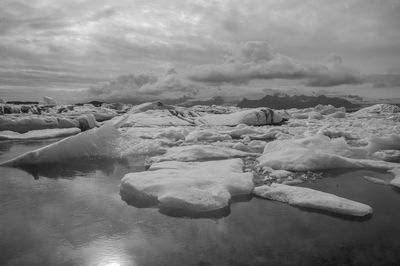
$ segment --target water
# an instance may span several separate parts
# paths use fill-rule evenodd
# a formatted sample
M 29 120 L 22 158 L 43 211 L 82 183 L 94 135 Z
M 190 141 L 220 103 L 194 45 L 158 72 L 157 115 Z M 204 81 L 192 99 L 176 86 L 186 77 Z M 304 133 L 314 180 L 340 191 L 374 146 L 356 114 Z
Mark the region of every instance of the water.
M 305 185 L 310 187 L 369 204 L 374 210 L 373 216 L 367 219 L 354 219 L 296 208 L 282 203 L 255 198 L 232 203 L 229 215 L 219 219 L 199 218 L 193 219 L 168 216 L 161 213 L 155 208 L 137 208 L 124 203 L 119 194 L 119 181 L 124 174 L 131 171 L 143 171 L 144 157 L 139 157 L 124 161 L 72 161 L 62 165 L 50 165 L 32 169 L 0 168 L 0 265 L 237 265 L 398 265 L 400 260 L 400 211 L 400 193 L 387 186 L 372 184 L 361 178 L 366 175 L 390 179 L 386 173 L 363 170 L 351 171 L 333 171 L 325 173 L 325 178 Z M 37 142 L 23 143 L 1 142 L 0 147 L 0 162 L 18 154 L 44 145 L 51 142 Z

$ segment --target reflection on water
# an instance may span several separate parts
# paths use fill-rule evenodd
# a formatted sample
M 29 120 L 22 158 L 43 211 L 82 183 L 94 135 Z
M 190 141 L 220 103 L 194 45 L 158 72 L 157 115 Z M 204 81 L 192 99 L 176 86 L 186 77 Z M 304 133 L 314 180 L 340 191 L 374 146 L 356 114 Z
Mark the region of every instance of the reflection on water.
M 379 186 L 364 180 L 362 176 L 366 175 L 387 179 L 392 177 L 386 173 L 366 170 L 331 172 L 326 173 L 325 178 L 305 185 L 309 187 L 365 203 L 373 207 L 374 215 L 367 220 L 357 221 L 333 217 L 324 213 L 311 212 L 278 202 L 255 198 L 241 199 L 231 205 L 229 215 L 221 215 L 218 219 L 212 218 L 187 219 L 161 213 L 156 208 L 137 208 L 126 204 L 119 194 L 119 182 L 126 171 L 143 171 L 144 158 L 132 158 L 125 162 L 88 162 L 87 169 L 82 162 L 72 162 L 63 169 L 58 165 L 52 169 L 40 169 L 39 175 L 51 177 L 35 180 L 27 172 L 12 168 L 0 168 L 0 265 L 234 265 L 397 265 L 400 260 L 400 214 L 398 210 L 400 203 L 400 194 L 387 186 Z M 0 152 L 0 159 L 11 157 L 34 147 L 16 146 L 12 145 L 8 151 Z M 80 169 L 78 174 L 73 173 L 73 164 Z
M 27 165 L 19 167 L 21 169 L 25 171 L 31 175 L 36 179 L 40 177 L 55 178 L 65 178 L 72 179 L 78 176 L 84 176 L 90 173 L 97 171 L 101 171 L 104 175 L 108 175 L 112 174 L 115 170 L 117 166 L 122 167 L 129 169 L 129 161 L 126 159 L 119 159 L 121 160 L 102 158 L 80 158 L 76 159 L 70 159 L 66 162 L 50 163 L 35 165 Z

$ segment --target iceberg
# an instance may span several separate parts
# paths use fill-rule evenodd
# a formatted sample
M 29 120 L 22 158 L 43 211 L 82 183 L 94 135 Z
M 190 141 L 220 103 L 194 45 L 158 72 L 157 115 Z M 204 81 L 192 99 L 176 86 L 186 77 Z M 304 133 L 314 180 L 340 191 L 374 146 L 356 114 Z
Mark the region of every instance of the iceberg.
M 26 165 L 32 165 L 45 163 L 58 162 L 73 158 L 96 157 L 117 157 L 119 154 L 116 148 L 116 139 L 120 137 L 120 133 L 117 129 L 120 123 L 113 124 L 110 122 L 106 122 L 103 126 L 89 130 L 73 136 L 68 137 L 59 141 L 33 151 L 25 153 L 15 158 L 0 164 L 2 166 L 9 166 L 14 167 Z
M 246 152 L 231 148 L 227 147 L 211 145 L 191 145 L 189 146 L 180 146 L 172 147 L 167 150 L 165 154 L 158 156 L 153 157 L 149 160 L 152 162 L 171 161 L 182 161 L 186 162 L 193 161 L 205 160 L 224 159 L 235 157 L 258 156 L 258 153 L 254 153 Z
M 321 210 L 338 214 L 357 216 L 361 217 L 372 214 L 373 211 L 371 207 L 367 205 L 331 194 L 307 188 L 291 186 L 280 184 L 273 184 L 270 186 L 265 185 L 254 188 L 253 193 L 257 196 L 268 199 L 283 202 L 295 206 L 314 209 Z
M 29 131 L 25 133 L 21 133 L 10 131 L 0 131 L 0 140 L 36 140 L 43 139 L 56 138 L 65 137 L 77 134 L 81 132 L 82 131 L 78 128 L 65 128 L 61 129 L 55 128 L 57 129 L 49 129 L 37 130 Z
M 121 196 L 126 200 L 138 206 L 158 206 L 162 209 L 175 209 L 191 212 L 208 212 L 213 211 L 227 207 L 231 198 L 239 195 L 249 195 L 253 189 L 253 175 L 250 173 L 243 173 L 243 163 L 241 159 L 227 159 L 229 160 L 198 162 L 185 162 L 169 161 L 153 164 L 148 171 L 131 173 L 125 175 L 121 181 Z

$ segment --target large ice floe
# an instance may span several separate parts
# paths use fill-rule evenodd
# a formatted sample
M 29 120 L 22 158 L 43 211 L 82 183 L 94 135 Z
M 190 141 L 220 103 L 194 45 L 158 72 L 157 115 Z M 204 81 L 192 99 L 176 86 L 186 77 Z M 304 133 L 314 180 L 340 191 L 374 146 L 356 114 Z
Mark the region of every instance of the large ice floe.
M 228 159 L 228 160 L 197 162 L 189 162 L 167 161 L 153 164 L 148 171 L 132 173 L 125 175 L 121 182 L 121 195 L 127 202 L 133 205 L 146 207 L 153 206 L 158 206 L 162 209 L 182 210 L 184 212 L 209 212 L 225 208 L 229 205 L 230 199 L 234 196 L 250 194 L 254 187 L 251 173 L 242 173 L 243 163 L 241 159 Z
M 320 210 L 339 214 L 355 216 L 364 216 L 372 214 L 372 209 L 370 206 L 331 194 L 303 187 L 297 187 L 280 184 L 273 184 L 270 186 L 265 185 L 255 188 L 253 193 L 258 196 L 264 198 L 283 202 L 295 206 Z

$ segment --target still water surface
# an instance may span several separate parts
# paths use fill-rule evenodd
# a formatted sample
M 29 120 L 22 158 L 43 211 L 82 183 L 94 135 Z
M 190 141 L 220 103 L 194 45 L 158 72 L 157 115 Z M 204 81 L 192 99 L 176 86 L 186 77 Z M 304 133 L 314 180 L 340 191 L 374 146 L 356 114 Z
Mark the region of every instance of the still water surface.
M 368 219 L 352 219 L 299 209 L 282 203 L 254 198 L 243 200 L 232 204 L 228 215 L 220 219 L 171 217 L 163 214 L 154 208 L 136 208 L 121 200 L 119 193 L 119 181 L 125 173 L 144 170 L 142 156 L 124 161 L 70 161 L 60 165 L 48 165 L 33 169 L 0 168 L 0 265 L 203 265 L 400 265 L 400 193 L 387 186 L 378 185 L 367 182 L 361 176 L 366 175 L 390 179 L 386 173 L 365 170 L 349 171 L 333 171 L 325 173 L 326 178 L 304 185 L 368 204 L 374 208 L 374 215 Z M 0 142 L 0 162 L 24 152 L 38 148 L 51 142 L 35 142 L 26 143 L 10 142 Z

